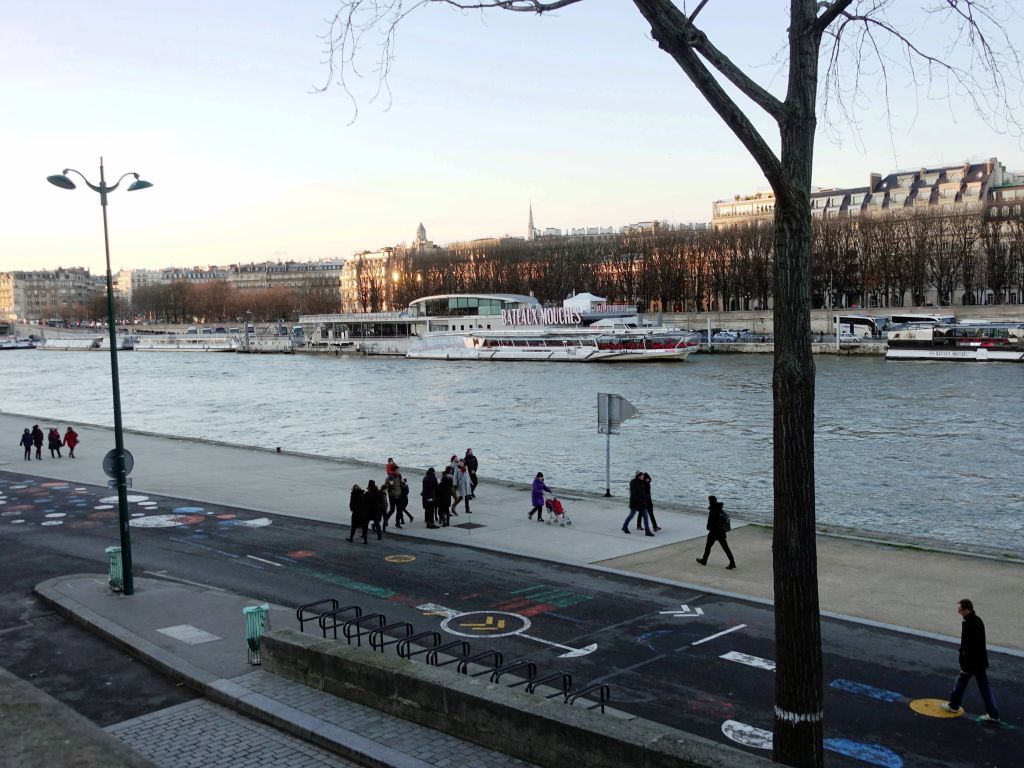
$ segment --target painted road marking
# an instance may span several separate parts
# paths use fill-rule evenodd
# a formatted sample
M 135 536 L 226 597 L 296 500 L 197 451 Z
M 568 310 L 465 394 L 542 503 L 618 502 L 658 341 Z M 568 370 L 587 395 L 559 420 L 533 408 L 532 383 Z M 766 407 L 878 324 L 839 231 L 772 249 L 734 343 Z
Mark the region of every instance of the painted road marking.
M 938 699 L 930 698 L 928 699 L 918 699 L 910 701 L 909 706 L 916 713 L 931 717 L 942 718 L 954 718 L 961 717 L 965 712 L 962 707 L 959 711 L 953 712 L 947 712 L 941 708 L 942 704 L 949 703 L 944 699 Z
M 384 558 L 386 562 L 398 564 L 407 563 L 412 562 L 416 560 L 416 556 L 410 555 L 389 555 Z
M 824 749 L 884 768 L 902 768 L 903 764 L 902 758 L 891 749 L 877 744 L 866 744 L 847 739 L 827 738 L 824 742 Z M 722 731 L 725 736 L 734 742 L 757 749 L 770 750 L 773 745 L 773 732 L 733 720 L 725 720 L 722 725 Z
M 200 588 L 224 592 L 226 591 L 225 589 L 218 587 L 168 575 L 166 570 L 162 570 L 160 571 L 143 571 L 144 573 L 162 578 L 163 579 L 192 585 Z
M 156 631 L 183 642 L 191 645 L 195 645 L 215 641 L 223 639 L 222 638 L 188 624 L 184 624 L 158 629 Z
M 656 638 L 663 636 L 674 634 L 676 630 L 659 630 L 646 633 L 640 636 L 637 640 L 638 643 L 644 645 L 653 651 L 657 650 L 651 641 Z
M 681 604 L 679 610 L 672 610 L 660 611 L 659 613 L 663 615 L 670 615 L 680 617 L 700 616 L 704 614 L 703 610 L 701 608 L 697 607 L 691 610 L 686 604 Z
M 440 627 L 448 633 L 464 637 L 471 637 L 485 635 L 492 637 L 517 636 L 565 651 L 558 658 L 573 658 L 586 655 L 598 650 L 598 644 L 594 643 L 581 648 L 576 648 L 525 633 L 533 625 L 529 618 L 520 614 L 498 611 L 483 611 L 461 612 L 433 603 L 427 603 L 415 607 L 428 615 L 445 616 Z M 473 621 L 459 621 L 458 628 L 471 630 L 467 633 L 452 627 L 457 619 L 473 619 L 479 617 Z
M 830 682 L 830 687 L 856 694 L 861 695 L 891 703 L 895 702 L 908 701 L 908 697 L 896 692 L 879 688 L 855 681 L 843 679 L 837 679 Z
M 283 567 L 282 564 L 251 555 L 246 555 L 246 557 L 263 563 L 272 565 L 276 567 Z
M 746 624 L 740 624 L 723 631 L 691 643 L 691 645 L 699 645 L 746 627 Z
M 775 671 L 775 663 L 769 660 L 735 651 L 731 651 L 720 656 L 720 658 L 753 667 L 770 671 Z

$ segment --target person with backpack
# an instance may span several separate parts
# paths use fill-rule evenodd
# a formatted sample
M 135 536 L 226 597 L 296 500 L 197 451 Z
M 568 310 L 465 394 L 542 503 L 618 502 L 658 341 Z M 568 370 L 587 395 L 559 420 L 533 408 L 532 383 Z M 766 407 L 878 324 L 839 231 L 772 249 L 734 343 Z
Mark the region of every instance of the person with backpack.
M 706 527 L 708 531 L 704 556 L 695 560 L 703 566 L 707 566 L 707 561 L 714 543 L 718 542 L 729 559 L 728 570 L 737 568 L 734 557 L 727 543 L 727 533 L 731 528 L 731 519 L 724 510 L 724 505 L 713 495 L 708 497 L 709 503 L 709 509 Z

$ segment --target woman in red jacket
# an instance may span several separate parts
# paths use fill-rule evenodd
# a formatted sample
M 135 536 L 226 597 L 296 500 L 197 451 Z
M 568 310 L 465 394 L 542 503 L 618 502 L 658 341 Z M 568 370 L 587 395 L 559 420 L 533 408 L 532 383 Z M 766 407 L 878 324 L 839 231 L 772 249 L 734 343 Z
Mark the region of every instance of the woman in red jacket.
M 70 426 L 68 426 L 62 442 L 69 450 L 69 455 L 71 458 L 75 458 L 74 452 L 75 448 L 79 441 L 78 433 Z

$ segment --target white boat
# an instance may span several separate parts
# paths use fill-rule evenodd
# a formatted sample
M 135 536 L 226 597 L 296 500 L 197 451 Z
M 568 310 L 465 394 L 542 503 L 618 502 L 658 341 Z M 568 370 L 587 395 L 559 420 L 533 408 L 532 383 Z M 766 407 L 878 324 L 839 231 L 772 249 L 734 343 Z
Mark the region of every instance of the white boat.
M 989 361 L 1024 362 L 1024 323 L 975 323 L 939 324 L 928 322 L 916 322 L 894 327 L 887 332 L 888 346 L 885 359 L 902 360 L 951 360 L 984 362 Z
M 41 349 L 49 351 L 72 351 L 95 350 L 100 348 L 102 337 L 98 336 L 86 336 L 80 335 L 72 337 L 47 337 L 40 346 Z
M 220 334 L 214 335 L 174 334 L 168 335 L 137 336 L 134 342 L 134 351 L 195 352 L 235 352 L 237 348 L 237 340 L 227 335 Z
M 0 351 L 5 351 L 27 349 L 34 349 L 35 345 L 32 339 L 13 336 L 4 336 L 0 338 Z

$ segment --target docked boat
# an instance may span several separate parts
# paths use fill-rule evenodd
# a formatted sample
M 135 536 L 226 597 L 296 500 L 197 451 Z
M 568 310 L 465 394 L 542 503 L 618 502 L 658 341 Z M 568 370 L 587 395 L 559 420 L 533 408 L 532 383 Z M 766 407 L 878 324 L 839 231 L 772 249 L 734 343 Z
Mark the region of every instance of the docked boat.
M 903 360 L 935 359 L 939 360 L 1024 362 L 1024 323 L 972 322 L 939 324 L 925 322 L 904 324 L 890 329 L 887 334 L 888 344 L 886 359 Z
M 28 349 L 35 349 L 35 344 L 32 339 L 22 337 L 10 336 L 4 336 L 0 338 L 0 351 L 6 351 Z
M 134 342 L 134 351 L 191 352 L 235 352 L 237 348 L 237 340 L 227 335 L 217 335 L 174 334 L 170 335 L 139 335 Z

